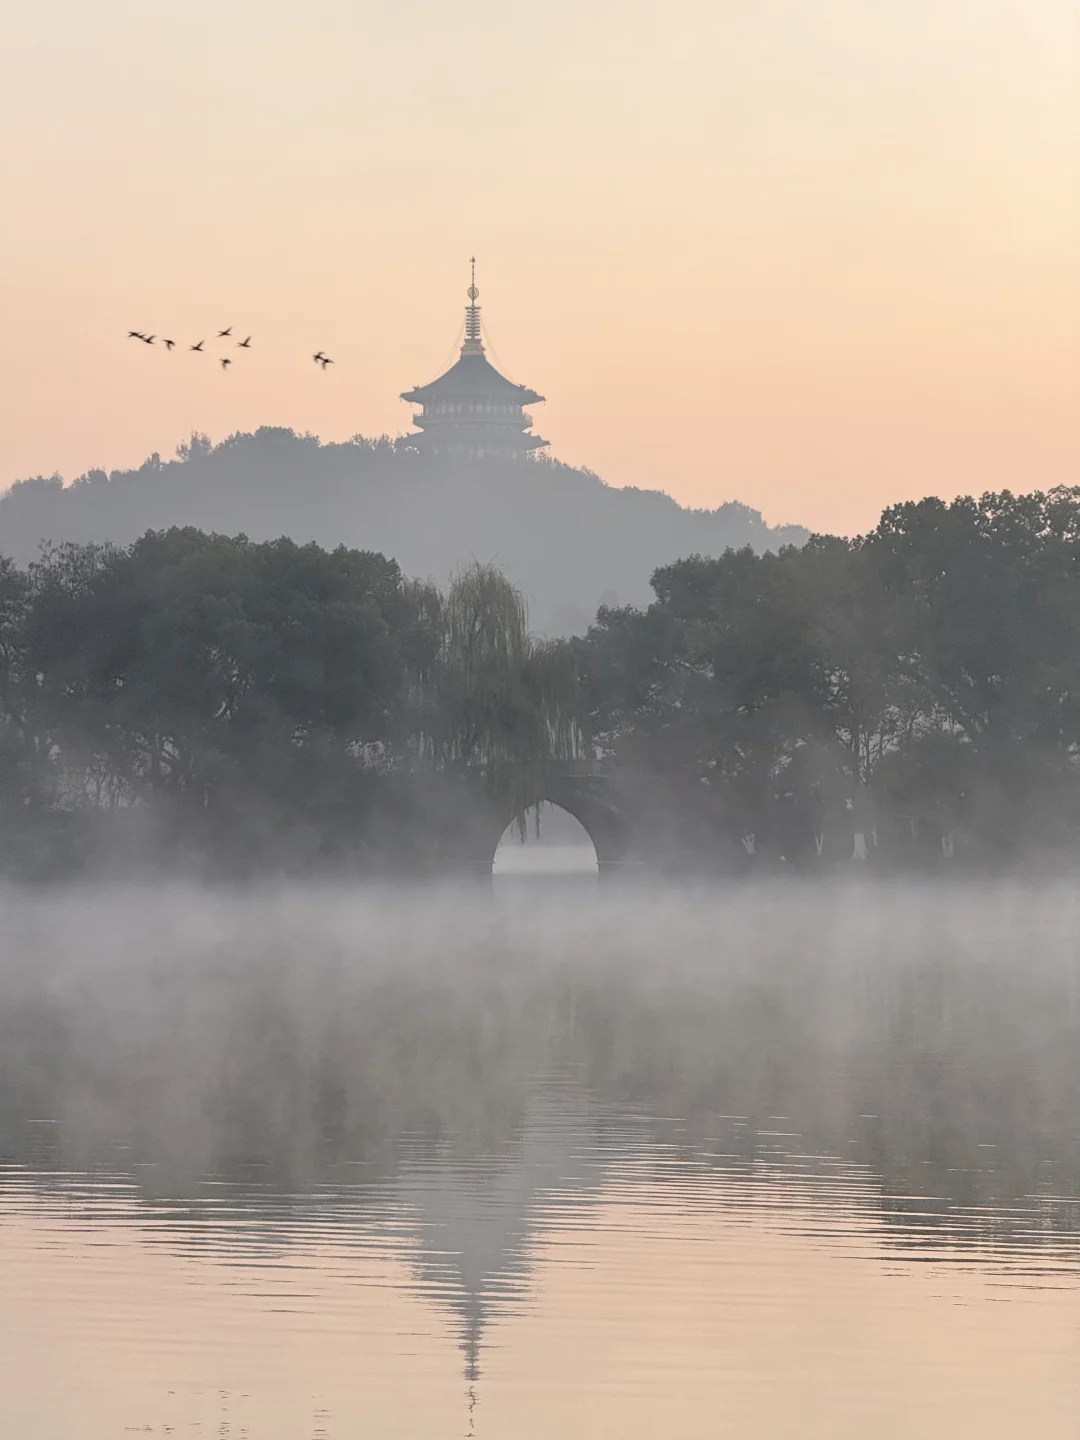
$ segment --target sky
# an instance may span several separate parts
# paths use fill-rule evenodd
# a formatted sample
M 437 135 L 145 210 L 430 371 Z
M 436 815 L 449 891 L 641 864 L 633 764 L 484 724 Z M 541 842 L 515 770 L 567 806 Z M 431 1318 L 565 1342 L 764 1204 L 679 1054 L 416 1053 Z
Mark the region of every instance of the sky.
M 0 309 L 3 322 L 0 487 L 29 475 L 127 467 L 199 430 L 215 438 L 270 423 L 335 439 L 409 429 L 400 391 L 433 378 L 453 356 L 474 252 L 486 329 L 504 370 L 549 397 L 534 416 L 555 457 L 596 470 L 611 484 L 659 488 L 698 507 L 739 499 L 778 521 L 850 533 L 871 527 L 884 505 L 921 496 L 1080 482 L 1080 0 L 473 0 L 4 0 L 0 14 Z M 185 348 L 227 326 L 254 339 L 230 369 Z M 132 327 L 178 340 L 173 353 L 125 339 Z M 321 348 L 337 362 L 324 373 L 309 358 Z

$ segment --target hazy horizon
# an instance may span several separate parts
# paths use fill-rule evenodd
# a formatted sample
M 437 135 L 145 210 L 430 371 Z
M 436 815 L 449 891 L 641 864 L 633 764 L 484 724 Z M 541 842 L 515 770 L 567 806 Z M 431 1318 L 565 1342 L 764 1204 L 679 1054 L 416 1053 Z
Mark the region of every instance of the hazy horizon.
M 332 440 L 409 428 L 401 390 L 434 377 L 452 351 L 473 252 L 495 360 L 549 397 L 535 419 L 560 460 L 591 467 L 613 485 L 655 486 L 696 507 L 738 498 L 774 522 L 848 533 L 867 529 L 885 504 L 930 493 L 1043 488 L 1080 476 L 1074 385 L 1080 354 L 1080 93 L 1072 0 L 834 0 L 825 12 L 785 0 L 759 6 L 555 4 L 539 15 L 478 2 L 454 9 L 318 0 L 300 10 L 276 0 L 255 12 L 245 0 L 158 0 L 151 6 L 13 3 L 2 24 L 0 105 L 7 121 L 4 390 L 11 416 L 0 455 L 0 488 L 31 474 L 126 467 L 200 429 L 214 437 L 279 423 Z M 179 348 L 230 326 L 256 340 L 228 374 Z M 176 338 L 173 354 L 125 340 L 130 327 Z M 308 358 L 321 347 L 339 362 L 325 375 Z

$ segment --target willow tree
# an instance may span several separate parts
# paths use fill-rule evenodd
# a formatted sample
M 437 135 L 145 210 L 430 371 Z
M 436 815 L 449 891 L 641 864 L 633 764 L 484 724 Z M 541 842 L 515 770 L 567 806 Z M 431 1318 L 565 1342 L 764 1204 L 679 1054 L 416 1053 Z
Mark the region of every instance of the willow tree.
M 569 644 L 540 641 L 529 635 L 524 597 L 496 567 L 477 563 L 456 575 L 442 605 L 440 649 L 430 688 L 427 747 L 435 762 L 446 767 L 481 772 L 493 799 L 523 820 L 523 812 L 543 795 L 550 764 L 580 756 L 583 743 L 576 664 Z

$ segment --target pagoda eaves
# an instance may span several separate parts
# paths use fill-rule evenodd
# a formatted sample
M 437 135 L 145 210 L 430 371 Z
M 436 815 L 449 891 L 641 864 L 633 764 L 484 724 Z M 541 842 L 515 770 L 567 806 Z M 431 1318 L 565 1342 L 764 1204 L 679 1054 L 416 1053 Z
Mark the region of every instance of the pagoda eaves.
M 401 398 L 423 408 L 412 420 L 421 433 L 405 436 L 405 443 L 423 450 L 463 453 L 473 456 L 525 454 L 546 446 L 549 442 L 531 434 L 532 418 L 524 413 L 523 406 L 544 402 L 544 397 L 528 387 L 512 383 L 487 360 L 481 336 L 480 310 L 475 282 L 469 287 L 464 340 L 458 360 L 440 378 L 402 394 Z

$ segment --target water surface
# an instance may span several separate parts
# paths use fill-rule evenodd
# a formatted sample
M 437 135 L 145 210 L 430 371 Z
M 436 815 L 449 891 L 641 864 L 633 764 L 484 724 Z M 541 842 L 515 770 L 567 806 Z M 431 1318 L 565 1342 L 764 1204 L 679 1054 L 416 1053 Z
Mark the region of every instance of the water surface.
M 89 1440 L 135 1433 L 301 1440 L 332 1436 L 801 1437 L 1075 1436 L 1080 1420 L 1080 972 L 1076 902 L 1066 890 L 787 889 L 610 896 L 571 890 L 543 899 L 293 891 L 241 896 L 176 889 L 152 895 L 122 891 L 5 897 L 0 996 L 0 1434 Z

